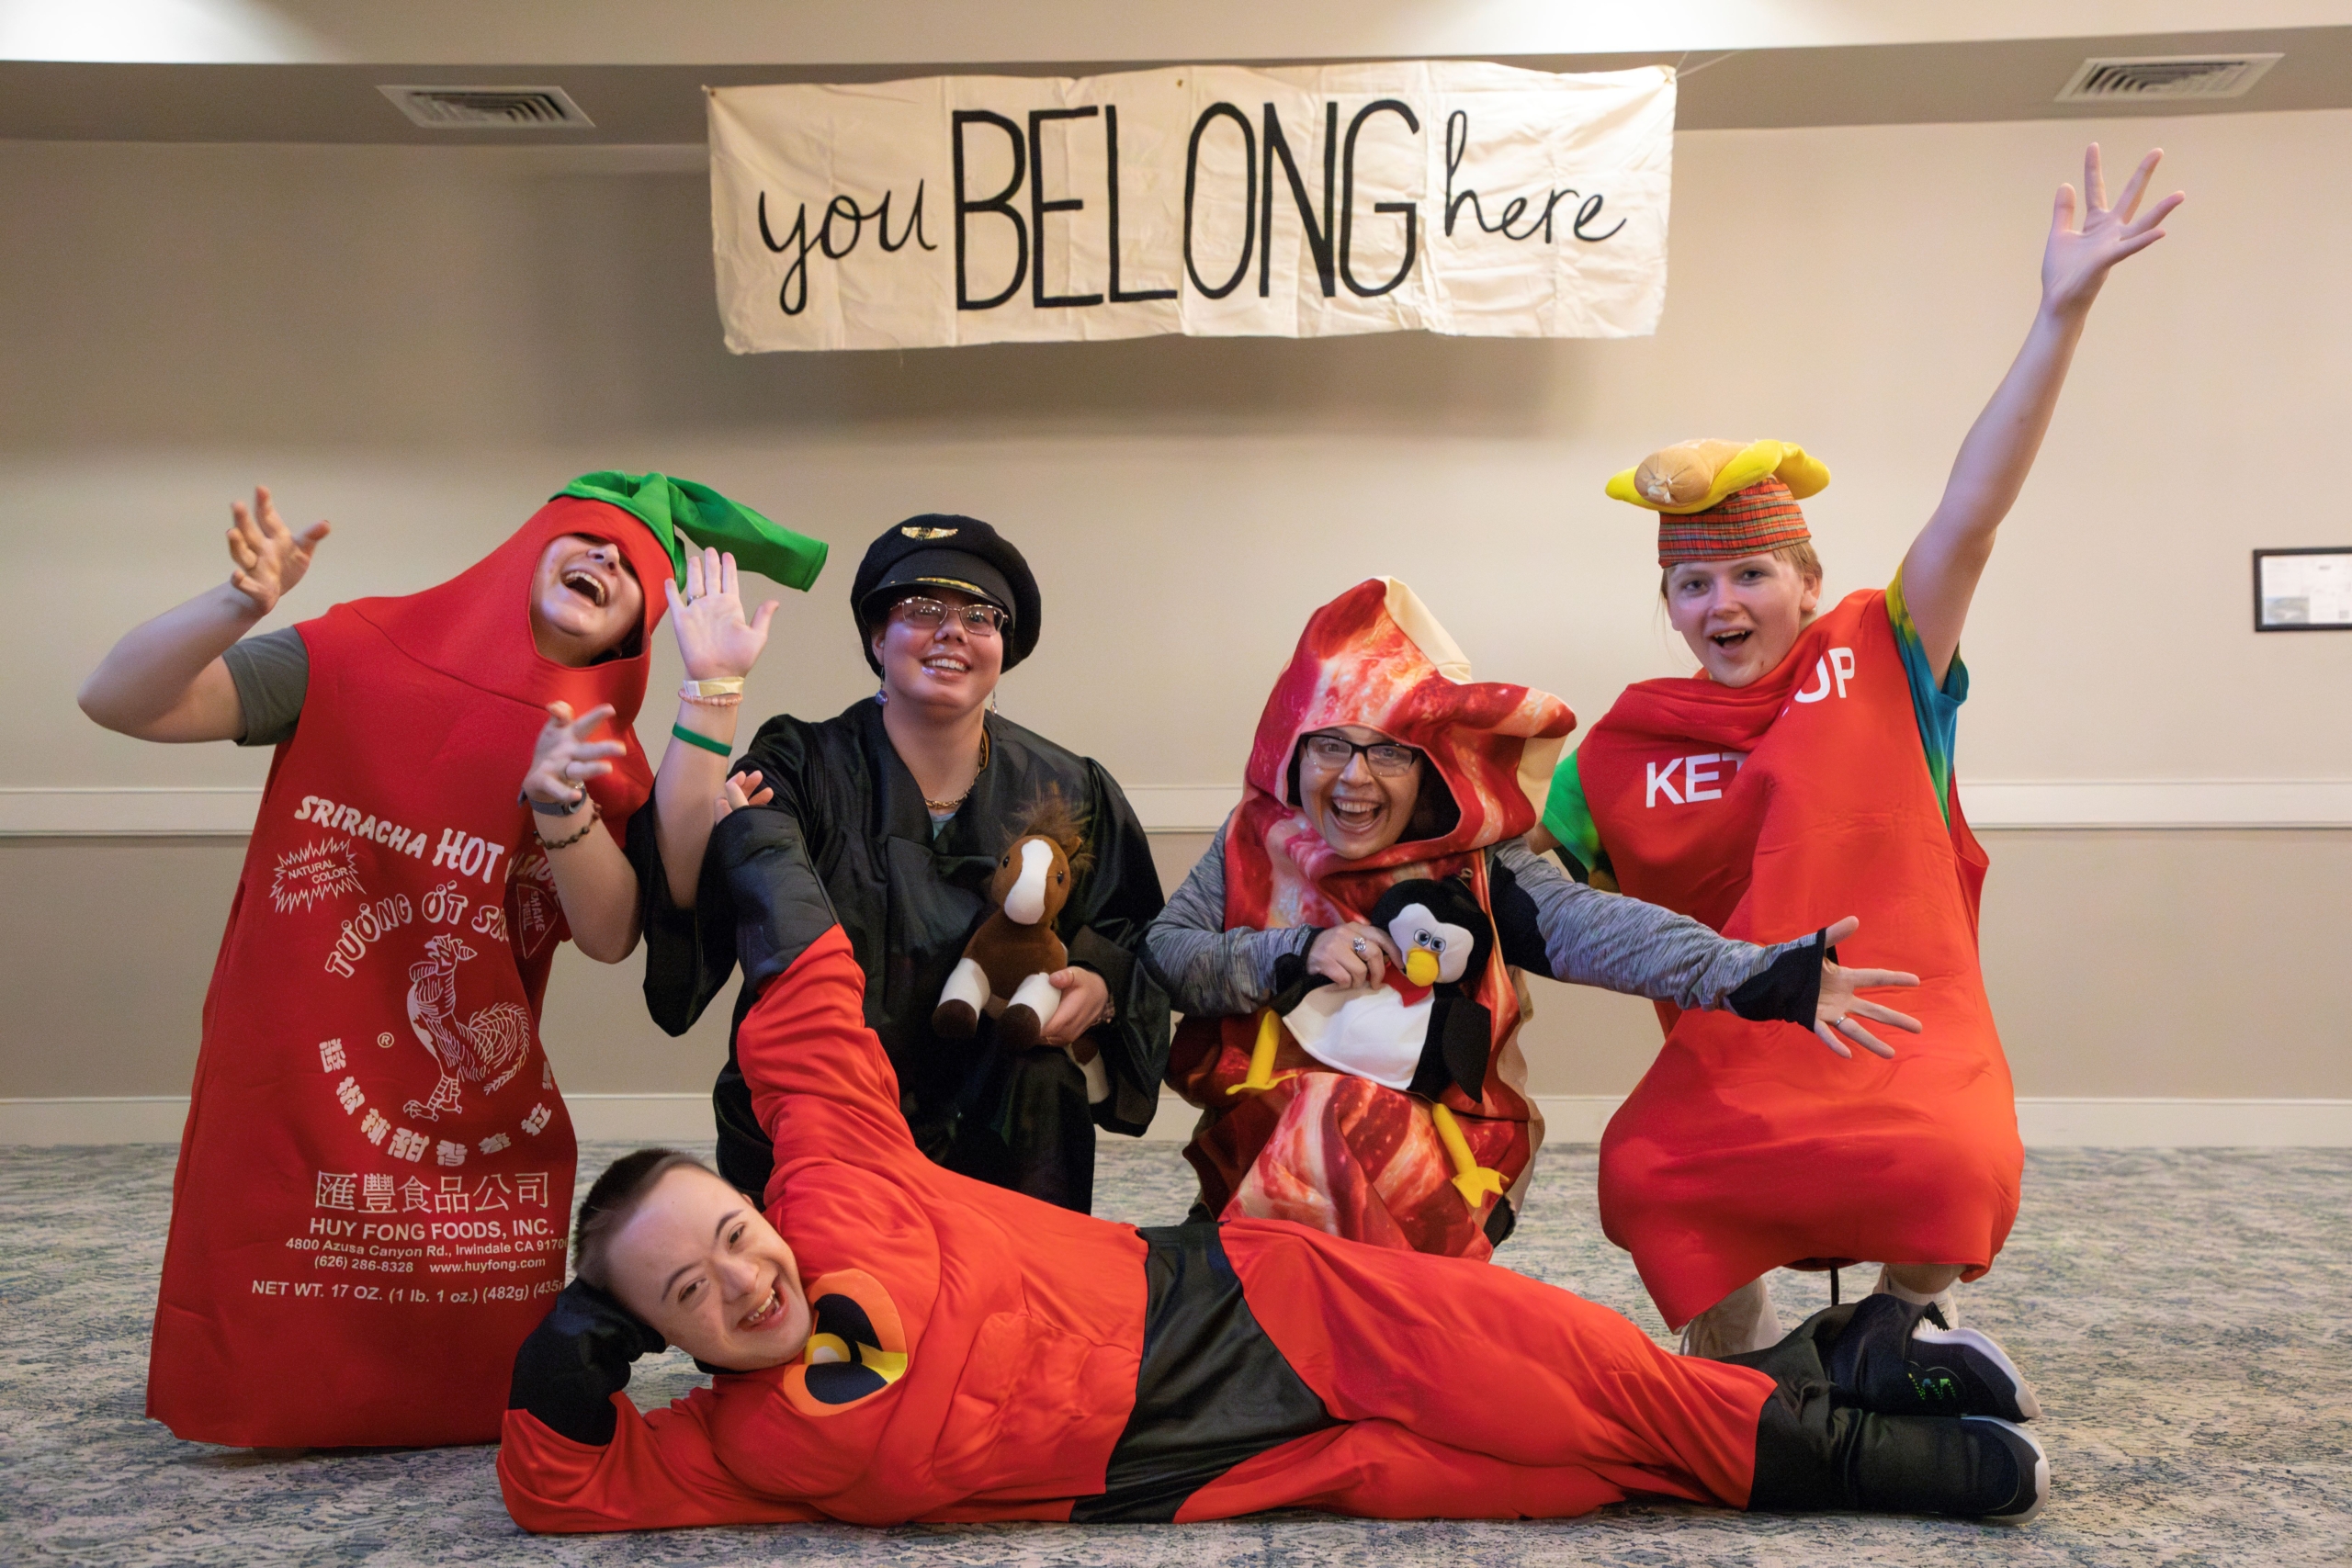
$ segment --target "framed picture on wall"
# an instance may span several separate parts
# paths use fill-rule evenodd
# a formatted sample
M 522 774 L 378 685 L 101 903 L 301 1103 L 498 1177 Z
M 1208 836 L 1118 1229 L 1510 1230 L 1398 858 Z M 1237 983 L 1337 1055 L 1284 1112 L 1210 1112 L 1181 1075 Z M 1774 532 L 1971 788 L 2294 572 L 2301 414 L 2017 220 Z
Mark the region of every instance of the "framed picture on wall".
M 2256 632 L 2352 630 L 2352 547 L 2256 550 L 2253 551 L 2255 628 Z

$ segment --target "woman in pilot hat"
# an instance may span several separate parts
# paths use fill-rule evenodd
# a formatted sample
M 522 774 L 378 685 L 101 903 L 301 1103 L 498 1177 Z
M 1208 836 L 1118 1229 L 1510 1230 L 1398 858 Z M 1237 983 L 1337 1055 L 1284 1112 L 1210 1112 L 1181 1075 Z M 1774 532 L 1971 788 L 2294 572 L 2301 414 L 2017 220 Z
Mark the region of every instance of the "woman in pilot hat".
M 865 553 L 850 597 L 861 650 L 880 688 L 830 719 L 770 718 L 736 764 L 736 792 L 773 790 L 763 807 L 719 828 L 707 864 L 673 856 L 652 834 L 633 835 L 630 855 L 645 887 L 649 1006 L 673 1034 L 689 1028 L 734 969 L 736 899 L 792 896 L 794 880 L 815 879 L 849 935 L 866 977 L 865 1012 L 890 1057 L 917 1145 L 944 1167 L 1084 1213 L 1091 1205 L 1096 1127 L 1138 1136 L 1152 1119 L 1169 1044 L 1168 1002 L 1136 958 L 1146 929 L 1163 903 L 1148 840 L 1118 785 L 1103 769 L 994 712 L 998 681 L 1037 647 L 1043 615 L 1039 588 L 1022 553 L 985 521 L 929 513 L 888 528 Z M 1083 840 L 1083 869 L 1056 922 L 1071 961 L 1052 977 L 1061 995 L 1037 1047 L 1001 1049 L 984 1020 L 975 1039 L 937 1038 L 931 1018 L 987 904 L 988 879 L 1000 855 L 1039 809 L 1057 803 L 1075 818 Z M 732 1054 L 714 1089 L 720 1172 L 745 1192 L 763 1193 L 773 1160 Z M 744 880 L 749 842 L 782 831 L 796 846 Z

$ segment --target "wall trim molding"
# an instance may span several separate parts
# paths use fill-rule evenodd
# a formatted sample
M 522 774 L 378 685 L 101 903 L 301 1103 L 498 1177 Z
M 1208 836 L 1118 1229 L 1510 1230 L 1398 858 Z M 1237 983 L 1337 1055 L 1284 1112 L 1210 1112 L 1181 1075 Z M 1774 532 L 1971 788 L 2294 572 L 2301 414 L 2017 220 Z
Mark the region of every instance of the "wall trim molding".
M 2132 780 L 1978 781 L 1962 778 L 1962 797 L 1968 818 L 1978 829 L 1993 830 L 2081 829 L 2352 829 L 2352 780 Z M 0 789 L 0 837 L 96 836 L 242 836 L 249 833 L 260 796 L 258 787 L 135 787 L 56 786 Z M 1149 832 L 1213 832 L 1240 798 L 1238 788 L 1227 785 L 1138 784 L 1125 790 L 1143 825 Z
M 2352 1099 L 2233 1099 L 2019 1097 L 2017 1108 L 2021 1134 L 2029 1147 L 2352 1147 Z M 189 1105 L 187 1095 L 0 1100 L 0 1145 L 41 1146 L 176 1143 Z M 565 1096 L 578 1136 L 590 1140 L 675 1142 L 692 1149 L 708 1141 L 712 1131 L 708 1093 L 697 1093 L 571 1094 Z M 1536 1096 L 1547 1124 L 1547 1141 L 1563 1144 L 1596 1144 L 1622 1096 Z M 1174 1096 L 1164 1093 L 1147 1141 L 1171 1144 L 1185 1142 L 1196 1113 Z

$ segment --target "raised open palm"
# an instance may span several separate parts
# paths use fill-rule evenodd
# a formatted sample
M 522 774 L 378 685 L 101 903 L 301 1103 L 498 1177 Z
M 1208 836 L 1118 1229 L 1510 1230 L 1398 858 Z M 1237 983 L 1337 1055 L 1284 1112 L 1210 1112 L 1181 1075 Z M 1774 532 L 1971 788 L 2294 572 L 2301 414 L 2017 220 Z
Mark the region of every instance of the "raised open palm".
M 2163 238 L 2162 221 L 2185 200 L 2185 194 L 2177 191 L 2160 199 L 2143 214 L 2137 212 L 2163 153 L 2154 149 L 2141 161 L 2112 206 L 2108 203 L 2099 145 L 2092 142 L 2086 151 L 2081 221 L 2076 227 L 2077 196 L 2072 186 L 2062 186 L 2055 196 L 2052 223 L 2042 265 L 2043 297 L 2049 308 L 2064 311 L 2086 308 L 2113 265 Z
M 741 602 L 735 557 L 707 548 L 685 556 L 685 589 L 682 595 L 674 581 L 665 581 L 673 626 L 687 677 L 695 681 L 747 676 L 765 645 L 770 624 L 780 604 L 773 599 L 763 604 L 755 616 L 746 620 Z

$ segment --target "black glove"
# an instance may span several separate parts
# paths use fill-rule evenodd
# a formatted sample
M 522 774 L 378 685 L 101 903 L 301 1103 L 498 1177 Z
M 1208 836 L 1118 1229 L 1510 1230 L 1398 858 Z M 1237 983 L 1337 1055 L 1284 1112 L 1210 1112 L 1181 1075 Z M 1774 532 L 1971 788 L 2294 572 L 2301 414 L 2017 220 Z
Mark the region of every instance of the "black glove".
M 1811 1032 L 1816 1024 L 1823 962 L 1836 962 L 1836 949 L 1826 945 L 1825 927 L 1813 940 L 1784 952 L 1768 966 L 1730 993 L 1726 999 L 1732 1011 L 1747 1020 L 1790 1021 Z
M 517 1350 L 507 1408 L 526 1410 L 556 1432 L 580 1442 L 602 1447 L 612 1440 L 617 1418 L 610 1397 L 628 1386 L 630 1364 L 641 1356 L 667 1349 L 667 1341 L 605 1292 L 575 1278 L 558 1296 L 551 1311 Z

